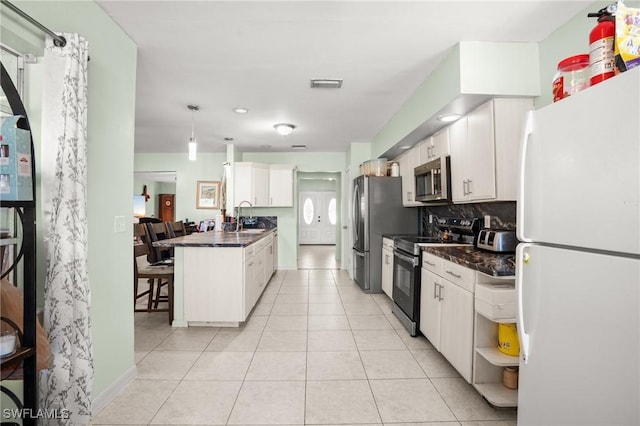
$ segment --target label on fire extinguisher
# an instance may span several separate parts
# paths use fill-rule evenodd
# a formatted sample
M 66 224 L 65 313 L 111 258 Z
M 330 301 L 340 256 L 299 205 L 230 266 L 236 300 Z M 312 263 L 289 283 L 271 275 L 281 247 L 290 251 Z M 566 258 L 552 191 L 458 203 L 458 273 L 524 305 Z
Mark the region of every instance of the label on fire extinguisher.
M 614 73 L 614 68 L 615 62 L 613 45 L 614 41 L 614 37 L 606 37 L 593 42 L 590 46 L 590 56 L 589 58 L 590 62 L 591 76 L 593 77 L 603 74 Z

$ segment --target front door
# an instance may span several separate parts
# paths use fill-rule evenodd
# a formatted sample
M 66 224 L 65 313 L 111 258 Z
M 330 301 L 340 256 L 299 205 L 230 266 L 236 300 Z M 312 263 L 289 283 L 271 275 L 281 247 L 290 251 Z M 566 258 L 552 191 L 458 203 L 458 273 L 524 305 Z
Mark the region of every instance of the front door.
M 337 213 L 336 207 L 337 203 L 335 191 L 307 191 L 299 193 L 299 244 L 319 244 L 336 245 L 336 235 Z

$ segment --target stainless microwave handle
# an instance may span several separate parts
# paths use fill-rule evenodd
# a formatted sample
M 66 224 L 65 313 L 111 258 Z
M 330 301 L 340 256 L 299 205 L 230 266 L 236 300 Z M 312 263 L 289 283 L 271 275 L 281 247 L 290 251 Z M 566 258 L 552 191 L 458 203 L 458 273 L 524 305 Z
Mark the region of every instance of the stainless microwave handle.
M 417 257 L 409 256 L 403 254 L 396 249 L 394 249 L 394 256 L 406 262 L 410 263 L 414 266 L 418 266 L 418 262 L 419 262 Z
M 436 177 L 435 179 L 436 171 L 437 170 L 431 170 L 431 190 L 430 194 L 433 195 L 437 194 L 436 193 L 435 183 Z

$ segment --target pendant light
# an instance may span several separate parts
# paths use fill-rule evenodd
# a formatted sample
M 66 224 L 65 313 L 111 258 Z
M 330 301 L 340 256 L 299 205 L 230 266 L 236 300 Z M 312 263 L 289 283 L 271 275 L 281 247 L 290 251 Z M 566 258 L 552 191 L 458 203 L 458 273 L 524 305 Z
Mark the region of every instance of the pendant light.
M 195 134 L 195 111 L 199 110 L 199 106 L 188 105 L 188 109 L 192 111 L 192 128 L 191 137 L 188 144 L 188 159 L 194 162 L 197 158 L 197 146 Z

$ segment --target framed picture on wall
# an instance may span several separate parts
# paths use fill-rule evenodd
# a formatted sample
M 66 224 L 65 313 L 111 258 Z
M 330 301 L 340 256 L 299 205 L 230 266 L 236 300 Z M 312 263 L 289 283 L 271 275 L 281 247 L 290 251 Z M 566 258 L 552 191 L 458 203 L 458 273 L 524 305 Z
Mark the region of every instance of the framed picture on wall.
M 219 209 L 220 181 L 198 181 L 197 184 L 196 209 Z

